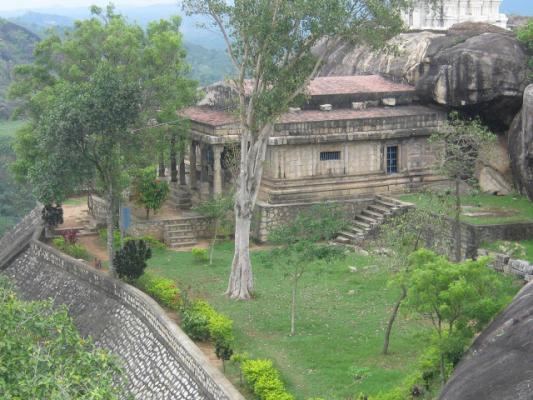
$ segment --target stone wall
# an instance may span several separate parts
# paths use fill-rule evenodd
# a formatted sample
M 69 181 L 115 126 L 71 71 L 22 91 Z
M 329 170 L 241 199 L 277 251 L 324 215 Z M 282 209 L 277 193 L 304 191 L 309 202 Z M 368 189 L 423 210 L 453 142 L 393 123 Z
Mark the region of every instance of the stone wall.
M 165 236 L 165 230 L 171 225 L 189 223 L 197 239 L 208 238 L 212 237 L 212 224 L 208 218 L 200 216 L 196 216 L 194 217 L 187 217 L 175 219 L 163 220 L 141 221 L 134 221 L 127 231 L 128 234 L 134 237 L 139 237 L 147 235 L 152 236 L 161 241 L 163 241 Z
M 245 400 L 219 371 L 211 366 L 206 358 L 196 346 L 166 315 L 164 311 L 149 297 L 132 286 L 110 278 L 78 261 L 32 238 L 15 259 L 6 266 L 3 272 L 13 283 L 16 290 L 24 300 L 53 299 L 56 305 L 65 304 L 82 336 L 91 336 L 97 346 L 105 348 L 120 358 L 129 381 L 128 388 L 136 399 L 217 400 Z
M 368 198 L 364 198 L 341 201 L 307 203 L 281 204 L 274 205 L 259 201 L 256 204 L 253 217 L 252 226 L 252 237 L 259 242 L 263 242 L 267 241 L 269 232 L 275 228 L 294 219 L 298 213 L 310 208 L 315 205 L 324 204 L 332 204 L 338 206 L 345 214 L 347 219 L 352 219 L 360 212 L 373 202 L 373 197 Z
M 15 226 L 5 233 L 0 239 L 0 270 L 7 263 L 9 262 L 12 257 L 16 256 L 17 252 L 21 251 L 35 232 L 37 227 L 41 224 L 42 219 L 42 206 L 38 205 Z
M 108 207 L 107 202 L 102 198 L 92 193 L 88 198 L 88 204 L 89 212 L 98 222 L 105 223 L 106 221 L 106 216 Z

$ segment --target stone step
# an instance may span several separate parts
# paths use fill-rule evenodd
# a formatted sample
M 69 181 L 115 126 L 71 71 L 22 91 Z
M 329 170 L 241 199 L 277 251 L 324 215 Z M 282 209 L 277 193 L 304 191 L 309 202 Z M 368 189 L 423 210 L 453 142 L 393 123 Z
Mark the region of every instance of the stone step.
M 377 204 L 372 204 L 368 206 L 368 209 L 377 213 L 379 213 L 385 216 L 390 215 L 392 212 L 391 208 L 382 206 Z
M 172 232 L 166 232 L 165 234 L 165 238 L 170 238 L 168 239 L 175 238 L 194 238 L 196 237 L 194 233 L 191 231 L 185 231 L 181 232 L 179 231 L 176 231 Z
M 355 220 L 356 220 L 373 225 L 377 224 L 378 222 L 375 217 L 364 215 L 362 213 L 360 214 L 355 216 Z
M 393 210 L 395 210 L 400 207 L 396 204 L 388 201 L 377 199 L 376 202 L 377 204 L 390 209 Z
M 349 238 L 351 240 L 359 240 L 363 238 L 363 235 L 360 234 L 347 231 L 342 231 L 337 235 L 342 236 Z
M 351 242 L 352 241 L 348 238 L 344 236 L 340 236 L 340 235 L 336 237 L 335 242 L 342 244 L 350 244 Z
M 170 231 L 187 231 L 192 230 L 192 227 L 190 223 L 177 223 L 173 224 L 170 224 L 166 225 L 165 229 L 167 232 Z
M 368 231 L 369 230 L 358 227 L 352 226 L 348 229 L 352 232 L 356 234 L 364 236 Z
M 197 242 L 196 240 L 183 241 L 179 240 L 171 240 L 165 243 L 171 248 L 175 248 L 186 247 L 194 246 L 198 243 Z
M 353 225 L 354 227 L 361 228 L 364 230 L 370 230 L 372 226 L 369 224 L 362 222 L 358 220 L 354 220 Z
M 370 210 L 372 209 L 367 208 L 361 212 L 361 216 L 362 215 L 368 216 L 373 218 L 377 221 L 380 221 L 384 219 L 385 215 L 382 213 L 377 212 Z

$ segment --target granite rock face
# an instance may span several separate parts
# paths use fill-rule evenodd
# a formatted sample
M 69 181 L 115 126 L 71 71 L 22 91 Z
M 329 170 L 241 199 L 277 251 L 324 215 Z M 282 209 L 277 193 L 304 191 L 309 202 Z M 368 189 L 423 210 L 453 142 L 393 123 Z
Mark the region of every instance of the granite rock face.
M 417 32 L 402 34 L 391 40 L 387 50 L 374 51 L 367 47 L 344 44 L 335 50 L 322 69 L 321 74 L 327 76 L 361 74 L 380 74 L 415 85 L 419 95 L 423 100 L 432 101 L 450 108 L 456 108 L 469 113 L 479 114 L 494 128 L 502 132 L 508 128 L 521 105 L 523 92 L 527 81 L 527 57 L 523 48 L 512 33 L 491 25 L 479 23 L 465 23 L 455 25 L 447 33 Z
M 530 338 L 533 330 L 533 282 L 522 289 L 508 308 L 488 326 L 476 340 L 466 355 L 456 368 L 452 376 L 442 391 L 438 400 L 530 400 L 532 396 L 533 378 L 533 366 L 531 362 L 531 355 L 533 351 L 533 343 Z
M 529 85 L 526 89 L 524 93 L 522 110 L 518 114 L 514 120 L 508 134 L 509 146 L 509 152 L 511 156 L 511 165 L 516 188 L 522 193 L 527 195 L 530 200 L 533 200 L 533 85 Z

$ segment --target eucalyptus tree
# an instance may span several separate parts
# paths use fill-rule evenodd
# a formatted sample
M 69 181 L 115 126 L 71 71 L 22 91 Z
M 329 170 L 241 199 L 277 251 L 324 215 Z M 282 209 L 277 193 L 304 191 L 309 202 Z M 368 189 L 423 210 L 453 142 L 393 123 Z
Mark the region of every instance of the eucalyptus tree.
M 342 41 L 363 42 L 377 46 L 382 44 L 390 37 L 401 30 L 400 6 L 404 0 L 298 0 L 294 1 L 274 0 L 186 0 L 183 5 L 188 12 L 206 15 L 220 31 L 226 42 L 228 52 L 236 71 L 233 82 L 239 97 L 237 111 L 241 132 L 241 153 L 239 175 L 236 180 L 235 209 L 235 250 L 227 292 L 230 298 L 243 300 L 250 299 L 253 291 L 253 279 L 249 249 L 249 241 L 251 220 L 259 189 L 268 139 L 273 132 L 276 119 L 287 110 L 289 106 L 304 94 L 311 79 L 317 75 L 321 66 L 336 45 Z

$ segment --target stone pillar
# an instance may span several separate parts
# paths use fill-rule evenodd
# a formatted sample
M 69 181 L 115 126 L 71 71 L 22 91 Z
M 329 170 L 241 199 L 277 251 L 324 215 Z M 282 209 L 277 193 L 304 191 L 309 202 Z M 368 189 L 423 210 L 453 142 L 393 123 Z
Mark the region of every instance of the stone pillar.
M 222 179 L 223 181 L 222 172 L 221 155 L 223 150 L 223 146 L 215 145 L 213 147 L 214 163 L 213 174 L 214 172 L 213 189 L 213 194 L 216 196 L 222 194 Z
M 210 198 L 210 191 L 208 177 L 208 162 L 207 157 L 208 145 L 202 143 L 200 147 L 201 151 L 200 163 L 201 167 L 200 182 L 199 187 L 200 193 L 200 197 L 202 200 Z
M 196 177 L 197 179 L 196 172 L 196 142 L 191 140 L 189 157 L 190 167 L 190 188 L 194 190 L 197 186 Z

